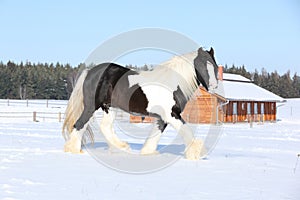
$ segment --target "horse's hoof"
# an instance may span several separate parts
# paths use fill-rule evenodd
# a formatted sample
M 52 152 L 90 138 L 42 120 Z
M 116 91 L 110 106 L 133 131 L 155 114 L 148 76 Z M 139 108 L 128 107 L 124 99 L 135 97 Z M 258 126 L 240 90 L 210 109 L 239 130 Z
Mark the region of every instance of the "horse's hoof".
M 68 153 L 69 151 L 69 153 L 78 154 L 82 154 L 85 152 L 81 149 L 73 149 L 69 147 L 64 147 L 64 152 Z
M 82 150 L 77 148 L 73 145 L 71 143 L 67 142 L 64 146 L 64 152 L 68 152 L 72 153 L 77 154 L 81 153 Z
M 126 142 L 122 142 L 119 147 L 120 149 L 124 149 L 125 150 L 130 149 L 130 145 Z
M 109 147 L 110 151 L 113 152 L 117 150 L 125 151 L 126 152 L 130 152 L 131 149 L 129 144 L 126 142 L 120 142 L 122 143 L 114 144 L 110 144 Z
M 185 152 L 185 157 L 186 159 L 195 161 L 205 157 L 207 153 L 207 152 L 204 146 L 202 141 L 200 140 L 194 140 L 187 148 Z

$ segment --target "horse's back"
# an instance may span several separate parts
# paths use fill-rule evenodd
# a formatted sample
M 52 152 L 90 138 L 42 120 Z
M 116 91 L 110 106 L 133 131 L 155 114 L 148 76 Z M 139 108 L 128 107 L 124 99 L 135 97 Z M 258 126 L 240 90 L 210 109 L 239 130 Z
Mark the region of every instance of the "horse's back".
M 129 69 L 117 64 L 113 63 L 102 63 L 90 69 L 88 69 L 88 73 L 85 80 L 83 89 L 84 95 L 86 98 L 85 102 L 90 105 L 95 106 L 95 110 L 101 107 L 102 109 L 107 111 L 112 104 L 114 93 L 116 96 L 116 92 L 124 91 L 128 90 L 128 76 L 135 74 L 137 74 L 137 72 Z M 117 96 L 123 96 L 120 92 Z M 117 100 L 113 101 L 116 103 Z

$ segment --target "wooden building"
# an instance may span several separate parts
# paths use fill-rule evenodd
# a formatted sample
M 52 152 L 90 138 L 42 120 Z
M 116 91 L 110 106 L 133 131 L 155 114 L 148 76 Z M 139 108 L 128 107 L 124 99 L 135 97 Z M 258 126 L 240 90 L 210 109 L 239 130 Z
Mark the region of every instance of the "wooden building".
M 285 100 L 277 95 L 256 85 L 250 80 L 240 75 L 223 73 L 223 68 L 219 67 L 219 86 L 215 93 L 211 94 L 201 87 L 200 87 L 198 92 L 194 96 L 187 104 L 182 114 L 182 118 L 189 123 L 223 123 L 230 122 L 228 123 L 245 122 L 253 122 L 276 121 L 276 110 L 277 104 L 285 102 Z M 130 122 L 134 123 L 145 122 L 153 122 L 154 119 L 147 117 L 143 118 L 138 116 L 130 116 Z
M 224 73 L 222 83 L 220 87 L 224 93 L 223 95 L 226 99 L 228 103 L 224 106 L 223 106 L 221 111 L 222 115 L 222 122 L 253 122 L 276 121 L 277 118 L 276 113 L 277 104 L 285 102 L 285 100 L 279 96 L 254 84 L 252 81 L 242 76 L 233 74 L 228 74 Z
M 222 110 L 218 109 L 220 105 L 225 104 L 223 103 L 227 101 L 226 100 L 225 98 L 217 94 L 211 94 L 206 91 L 203 87 L 200 87 L 198 92 L 197 93 L 187 104 L 181 115 L 184 120 L 189 123 L 217 123 L 217 117 L 219 122 L 223 120 L 223 115 Z

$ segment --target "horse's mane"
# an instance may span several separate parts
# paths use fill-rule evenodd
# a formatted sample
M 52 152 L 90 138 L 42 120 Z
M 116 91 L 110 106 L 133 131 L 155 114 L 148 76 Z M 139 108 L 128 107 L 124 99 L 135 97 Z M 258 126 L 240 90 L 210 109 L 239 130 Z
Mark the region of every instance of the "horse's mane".
M 196 78 L 196 74 L 194 66 L 194 60 L 197 55 L 197 51 L 189 53 L 183 55 L 175 56 L 169 60 L 160 64 L 151 71 L 144 71 L 140 72 L 141 78 L 135 81 L 146 84 L 148 83 L 163 84 L 161 85 L 167 87 L 173 91 L 177 90 L 178 85 L 187 99 L 189 99 L 193 95 L 195 91 L 198 87 Z

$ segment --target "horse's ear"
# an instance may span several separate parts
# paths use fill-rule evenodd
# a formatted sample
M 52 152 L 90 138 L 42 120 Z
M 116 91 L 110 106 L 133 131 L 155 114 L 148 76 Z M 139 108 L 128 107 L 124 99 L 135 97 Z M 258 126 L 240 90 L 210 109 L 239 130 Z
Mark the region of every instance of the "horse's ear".
M 209 52 L 208 52 L 213 58 L 214 56 L 214 49 L 211 47 Z

